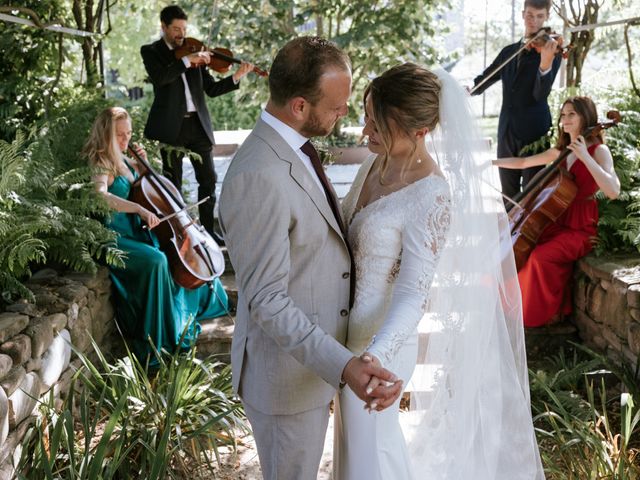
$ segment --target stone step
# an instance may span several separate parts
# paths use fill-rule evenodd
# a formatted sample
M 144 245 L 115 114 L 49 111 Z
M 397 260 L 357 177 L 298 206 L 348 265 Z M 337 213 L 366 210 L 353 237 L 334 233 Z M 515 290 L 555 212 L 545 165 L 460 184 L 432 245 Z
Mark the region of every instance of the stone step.
M 219 360 L 225 363 L 230 363 L 231 344 L 234 326 L 234 317 L 230 316 L 226 316 L 216 318 L 203 320 L 200 323 L 202 329 L 196 343 L 198 358 L 204 358 L 211 355 L 219 355 Z
M 229 306 L 231 311 L 234 313 L 237 305 L 238 292 L 236 284 L 235 274 L 232 272 L 225 271 L 220 278 L 220 280 L 225 289 L 226 292 L 229 299 Z
M 226 271 L 220 278 L 228 297 L 229 303 L 229 314 L 224 316 L 200 321 L 201 328 L 201 332 L 196 343 L 198 357 L 203 358 L 213 354 L 217 354 L 221 355 L 220 360 L 224 362 L 230 362 L 230 353 L 234 324 L 234 316 L 236 308 L 238 295 L 235 280 L 235 275 Z
M 568 319 L 564 319 L 563 321 L 541 327 L 533 328 L 525 328 L 525 341 L 528 363 L 534 363 L 556 354 L 564 347 L 568 347 L 570 342 L 581 343 L 577 327 Z

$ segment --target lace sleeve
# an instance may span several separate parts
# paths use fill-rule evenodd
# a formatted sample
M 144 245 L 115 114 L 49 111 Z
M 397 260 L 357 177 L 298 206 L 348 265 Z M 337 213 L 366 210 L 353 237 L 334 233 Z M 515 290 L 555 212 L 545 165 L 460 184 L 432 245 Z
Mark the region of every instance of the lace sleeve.
M 383 365 L 389 365 L 404 342 L 415 330 L 426 310 L 429 297 L 429 291 L 440 254 L 445 243 L 450 223 L 450 195 L 439 193 L 426 211 L 413 221 L 407 221 L 402 233 L 402 251 L 398 276 L 396 280 L 388 313 L 382 326 L 373 339 L 367 350 L 378 358 Z

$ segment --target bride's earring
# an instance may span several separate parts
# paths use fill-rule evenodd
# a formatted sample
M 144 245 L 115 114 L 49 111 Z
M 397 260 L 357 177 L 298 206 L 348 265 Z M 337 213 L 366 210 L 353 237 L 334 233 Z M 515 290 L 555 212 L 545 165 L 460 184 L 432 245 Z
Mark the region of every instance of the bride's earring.
M 423 141 L 426 142 L 426 138 L 430 133 L 429 129 L 426 129 L 425 134 L 424 132 L 425 139 L 424 137 Z M 418 156 L 417 159 L 416 163 L 421 164 L 423 160 L 423 159 Z

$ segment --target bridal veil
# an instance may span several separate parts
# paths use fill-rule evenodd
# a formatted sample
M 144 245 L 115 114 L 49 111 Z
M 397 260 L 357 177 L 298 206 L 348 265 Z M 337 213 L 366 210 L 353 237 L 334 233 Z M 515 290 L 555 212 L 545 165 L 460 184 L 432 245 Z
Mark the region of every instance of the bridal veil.
M 431 286 L 427 311 L 419 325 L 420 341 L 418 364 L 409 385 L 412 392 L 410 412 L 401 416 L 417 479 L 440 480 L 538 480 L 544 478 L 532 422 L 519 285 L 512 252 L 508 220 L 499 193 L 494 189 L 496 170 L 477 153 L 480 141 L 468 101 L 468 93 L 444 70 L 436 70 L 441 83 L 439 126 L 428 146 L 446 176 L 452 195 L 452 219 L 449 234 Z

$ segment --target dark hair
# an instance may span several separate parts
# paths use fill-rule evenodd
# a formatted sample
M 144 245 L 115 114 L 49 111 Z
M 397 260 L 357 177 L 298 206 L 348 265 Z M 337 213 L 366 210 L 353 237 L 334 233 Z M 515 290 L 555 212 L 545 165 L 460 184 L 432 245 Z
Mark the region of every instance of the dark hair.
M 321 76 L 332 67 L 344 70 L 350 70 L 351 64 L 348 56 L 333 43 L 320 37 L 305 36 L 293 39 L 283 46 L 278 52 L 274 60 L 269 73 L 269 85 L 271 100 L 277 105 L 281 106 L 294 97 L 303 97 L 312 104 L 316 103 L 321 95 L 319 87 Z
M 594 103 L 589 97 L 583 96 L 575 96 L 567 99 L 561 106 L 560 113 L 566 104 L 571 104 L 580 118 L 581 126 L 582 131 L 597 124 L 598 120 L 598 116 L 596 107 Z M 561 126 L 560 114 L 557 122 L 559 135 L 555 148 L 562 150 L 571 143 L 570 135 L 564 132 Z M 604 144 L 604 137 L 602 131 L 595 134 L 589 134 L 584 140 L 594 140 Z
M 524 3 L 523 9 L 525 9 L 529 7 L 540 10 L 541 9 L 546 9 L 547 12 L 549 12 L 551 7 L 551 1 L 549 0 L 525 0 Z
M 182 8 L 176 5 L 166 6 L 161 12 L 160 15 L 161 22 L 167 26 L 171 24 L 175 19 L 183 20 L 187 20 L 188 18 L 186 14 L 182 9 Z

